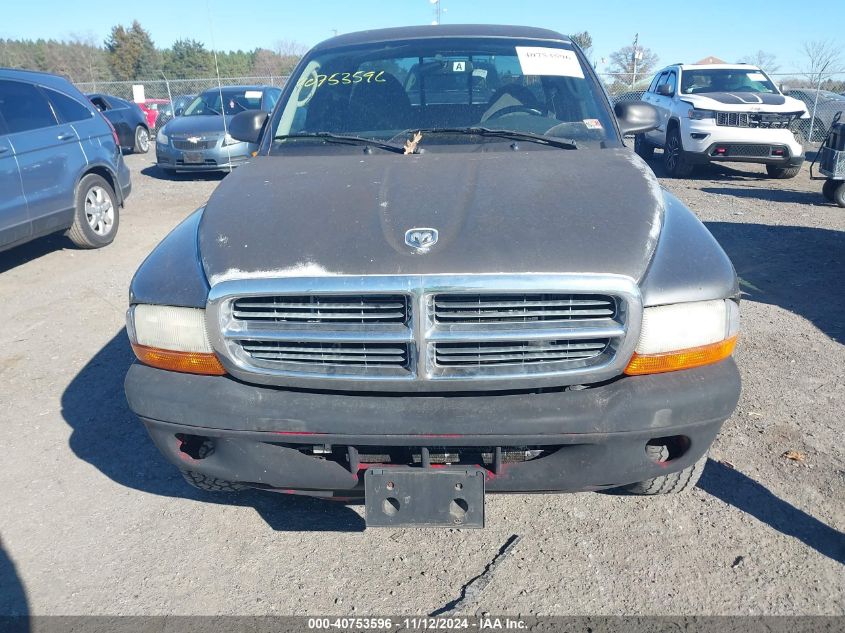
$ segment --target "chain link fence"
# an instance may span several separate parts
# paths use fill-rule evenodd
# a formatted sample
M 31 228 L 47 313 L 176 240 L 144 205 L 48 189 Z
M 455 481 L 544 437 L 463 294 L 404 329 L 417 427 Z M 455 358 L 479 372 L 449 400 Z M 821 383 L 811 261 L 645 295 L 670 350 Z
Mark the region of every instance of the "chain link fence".
M 845 73 L 827 76 L 820 85 L 799 73 L 768 73 L 773 81 L 787 94 L 803 101 L 811 115 L 811 119 L 802 119 L 795 124 L 794 131 L 807 144 L 818 144 L 824 140 L 837 113 L 845 110 Z M 130 100 L 134 97 L 133 86 L 143 86 L 144 99 L 165 101 L 157 105 L 161 114 L 156 123 L 156 130 L 173 115 L 167 103 L 176 102 L 176 106 L 184 108 L 193 96 L 218 85 L 217 77 L 206 78 L 140 81 L 102 82 L 78 83 L 77 87 L 85 93 L 104 93 Z M 599 74 L 614 103 L 640 100 L 651 80 L 652 75 L 646 77 L 617 74 Z M 268 85 L 280 87 L 287 81 L 287 76 L 254 76 L 250 77 L 225 77 L 219 79 L 220 85 Z

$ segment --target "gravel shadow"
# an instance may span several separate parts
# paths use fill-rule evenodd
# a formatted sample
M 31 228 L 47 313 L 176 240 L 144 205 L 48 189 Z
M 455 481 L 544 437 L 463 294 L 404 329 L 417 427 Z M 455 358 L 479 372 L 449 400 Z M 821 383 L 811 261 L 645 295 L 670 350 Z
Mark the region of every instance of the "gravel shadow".
M 76 248 L 70 240 L 62 233 L 54 233 L 28 242 L 4 251 L 0 252 L 0 274 L 16 267 L 38 259 L 55 251 L 67 249 L 72 250 Z
M 821 191 L 821 181 L 817 191 L 806 191 L 790 189 L 751 187 L 702 187 L 700 191 L 708 193 L 743 198 L 749 198 L 763 201 L 783 203 L 793 203 L 811 206 L 835 206 L 835 204 L 826 200 Z
M 2 545 L 2 541 L 0 539 L 0 619 L 0 630 L 16 632 L 29 630 L 29 612 L 28 601 L 25 588 L 17 573 L 15 565 L 11 558 Z M 12 618 L 10 621 L 5 618 Z
M 845 231 L 839 231 L 808 227 L 721 222 L 706 222 L 706 226 L 726 251 L 736 268 L 744 298 L 753 301 L 779 306 L 807 319 L 834 341 L 845 344 L 845 294 L 842 290 L 845 277 Z
M 143 426 L 129 409 L 125 399 L 123 384 L 126 371 L 134 359 L 125 330 L 121 329 L 75 376 L 62 395 L 62 416 L 73 431 L 68 444 L 76 456 L 92 465 L 114 482 L 130 488 L 162 496 L 183 498 L 212 503 L 253 507 L 272 529 L 279 531 L 363 531 L 365 522 L 355 511 L 343 504 L 309 497 L 248 490 L 238 493 L 210 493 L 193 488 L 185 482 L 175 467 L 161 456 Z
M 797 539 L 818 552 L 840 563 L 845 565 L 845 534 L 834 529 L 773 494 L 767 488 L 740 472 L 712 459 L 708 459 L 705 469 L 698 483 L 699 488 L 728 504 L 752 516 L 783 534 Z
M 184 181 L 220 181 L 231 172 L 210 171 L 190 172 L 169 172 L 155 165 L 150 165 L 140 170 L 141 174 L 157 180 L 173 181 L 177 182 Z

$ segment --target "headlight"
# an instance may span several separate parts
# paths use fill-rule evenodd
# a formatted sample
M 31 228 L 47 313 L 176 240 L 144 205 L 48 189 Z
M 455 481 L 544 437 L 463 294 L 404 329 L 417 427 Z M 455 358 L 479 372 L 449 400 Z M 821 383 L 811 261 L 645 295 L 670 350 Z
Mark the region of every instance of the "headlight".
M 224 134 L 223 146 L 225 146 L 239 143 L 243 141 L 241 141 L 232 137 L 228 132 Z
M 739 327 L 739 306 L 732 300 L 715 300 L 713 301 L 693 302 L 645 308 L 640 338 L 635 352 L 625 372 L 630 375 L 659 373 L 691 368 L 718 362 L 730 356 L 735 348 Z
M 127 316 L 127 332 L 134 352 L 141 363 L 168 370 L 198 374 L 221 375 L 226 373 L 213 351 L 207 334 L 204 309 L 140 304 L 130 307 Z
M 156 137 L 156 142 L 166 145 L 169 143 L 169 138 L 163 129 L 157 132 Z
M 715 111 L 711 110 L 698 109 L 694 108 L 690 108 L 688 112 L 688 119 L 694 120 L 715 119 Z

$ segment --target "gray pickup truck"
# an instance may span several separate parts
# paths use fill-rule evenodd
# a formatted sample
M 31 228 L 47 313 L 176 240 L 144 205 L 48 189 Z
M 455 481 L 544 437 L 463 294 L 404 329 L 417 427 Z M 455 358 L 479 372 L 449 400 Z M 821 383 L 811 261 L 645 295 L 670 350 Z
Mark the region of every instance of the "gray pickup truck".
M 536 28 L 454 25 L 388 29 L 338 36 L 313 48 L 296 67 L 273 113 L 251 111 L 232 118 L 229 134 L 260 146 L 254 160 L 223 181 L 207 203 L 178 226 L 142 264 L 131 284 L 127 331 L 138 360 L 125 378 L 127 399 L 162 452 L 193 485 L 207 490 L 268 489 L 296 494 L 365 500 L 367 525 L 482 525 L 485 492 L 624 490 L 636 494 L 674 493 L 694 486 L 704 466 L 708 448 L 739 400 L 740 378 L 732 356 L 738 332 L 738 284 L 732 264 L 710 233 L 682 203 L 661 188 L 650 168 L 623 143 L 623 135 L 644 132 L 657 124 L 653 106 L 639 102 L 612 106 L 582 51 L 558 33 Z

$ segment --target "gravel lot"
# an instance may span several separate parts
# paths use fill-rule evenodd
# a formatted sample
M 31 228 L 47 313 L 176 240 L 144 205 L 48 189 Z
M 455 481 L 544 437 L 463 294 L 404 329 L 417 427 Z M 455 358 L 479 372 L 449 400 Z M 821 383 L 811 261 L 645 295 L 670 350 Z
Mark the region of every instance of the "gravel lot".
M 486 530 L 363 530 L 363 507 L 257 492 L 223 497 L 192 490 L 160 455 L 125 405 L 122 382 L 132 357 L 123 328 L 129 278 L 150 249 L 213 191 L 219 179 L 163 179 L 148 156 L 128 156 L 134 184 L 115 244 L 100 251 L 76 251 L 64 237 L 52 237 L 0 254 L 0 376 L 0 449 L 4 485 L 0 486 L 0 614 L 428 614 L 442 609 L 461 597 L 464 585 L 481 573 L 512 534 L 521 537 L 509 556 L 492 570 L 486 590 L 463 606 L 464 613 L 573 614 L 845 614 L 845 450 L 842 443 L 845 382 L 845 211 L 825 202 L 806 170 L 795 180 L 769 181 L 758 167 L 712 168 L 695 179 L 663 182 L 701 217 L 733 258 L 746 295 L 738 360 L 745 384 L 741 403 L 717 441 L 699 487 L 686 496 L 650 499 L 596 494 L 490 496 Z M 786 451 L 798 451 L 800 462 L 783 457 Z

